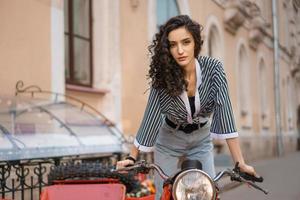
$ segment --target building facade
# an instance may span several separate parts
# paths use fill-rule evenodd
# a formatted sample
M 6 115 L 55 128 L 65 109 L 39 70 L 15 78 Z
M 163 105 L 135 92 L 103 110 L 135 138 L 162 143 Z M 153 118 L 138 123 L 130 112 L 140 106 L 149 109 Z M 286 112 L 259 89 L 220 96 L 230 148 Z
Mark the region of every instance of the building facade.
M 297 125 L 299 121 L 300 91 L 300 0 L 276 0 L 278 28 L 280 80 L 280 88 L 275 88 L 273 16 L 272 0 L 115 0 L 82 0 L 78 1 L 58 0 L 1 0 L 0 5 L 0 68 L 2 72 L 0 76 L 0 95 L 14 95 L 16 81 L 23 80 L 26 85 L 35 84 L 44 89 L 74 96 L 94 106 L 120 127 L 126 135 L 134 135 L 139 127 L 147 100 L 149 84 L 146 77 L 149 63 L 149 57 L 147 48 L 159 26 L 170 17 L 180 14 L 187 14 L 203 25 L 204 45 L 201 54 L 216 57 L 222 61 L 227 75 L 231 99 L 243 150 L 247 152 L 247 159 L 256 159 L 275 155 L 279 138 L 285 152 L 295 151 L 298 134 Z M 280 138 L 276 129 L 275 90 L 280 92 Z

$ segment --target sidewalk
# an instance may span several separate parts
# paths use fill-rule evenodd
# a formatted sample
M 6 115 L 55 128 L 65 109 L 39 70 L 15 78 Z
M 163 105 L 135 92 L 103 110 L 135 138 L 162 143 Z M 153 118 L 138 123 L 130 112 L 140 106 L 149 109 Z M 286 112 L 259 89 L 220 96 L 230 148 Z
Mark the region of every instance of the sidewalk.
M 296 152 L 281 157 L 268 160 L 265 160 L 254 163 L 251 164 L 255 167 L 257 172 L 264 177 L 264 182 L 259 185 L 268 190 L 269 194 L 267 195 L 253 188 L 249 188 L 247 185 L 243 185 L 222 194 L 221 199 L 224 200 L 233 200 L 237 199 L 246 200 L 294 200 L 300 200 L 300 152 Z

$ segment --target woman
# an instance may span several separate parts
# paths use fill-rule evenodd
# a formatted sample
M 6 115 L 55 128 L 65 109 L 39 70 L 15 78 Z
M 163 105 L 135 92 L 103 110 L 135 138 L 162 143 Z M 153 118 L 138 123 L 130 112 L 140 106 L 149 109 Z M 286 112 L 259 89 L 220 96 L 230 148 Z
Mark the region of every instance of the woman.
M 246 164 L 242 155 L 239 144 L 237 131 L 235 125 L 231 104 L 228 93 L 227 83 L 222 63 L 215 58 L 199 56 L 202 45 L 201 33 L 202 27 L 196 22 L 192 20 L 186 15 L 180 15 L 170 19 L 161 27 L 149 49 L 152 56 L 149 73 L 151 80 L 151 88 L 147 106 L 142 123 L 136 137 L 133 148 L 129 157 L 124 160 L 117 163 L 118 168 L 134 163 L 140 151 L 148 152 L 154 150 L 154 159 L 155 163 L 162 167 L 166 174 L 171 175 L 180 169 L 180 165 L 181 161 L 187 158 L 200 160 L 203 166 L 203 170 L 213 177 L 215 176 L 212 137 L 226 140 L 234 162 L 238 162 L 242 171 L 257 176 L 253 167 Z M 159 199 L 162 187 L 162 181 L 159 176 L 155 176 L 155 182 L 157 189 L 157 194 L 156 199 Z

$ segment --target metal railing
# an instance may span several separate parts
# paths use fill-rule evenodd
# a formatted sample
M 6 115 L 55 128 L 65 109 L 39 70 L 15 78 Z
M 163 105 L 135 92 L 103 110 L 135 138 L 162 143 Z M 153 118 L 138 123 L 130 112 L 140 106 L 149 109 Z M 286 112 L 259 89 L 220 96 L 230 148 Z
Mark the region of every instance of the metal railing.
M 74 158 L 52 158 L 40 160 L 13 161 L 7 162 L 0 162 L 0 199 L 36 200 L 39 199 L 41 193 L 43 188 L 48 185 L 48 175 L 52 167 L 62 164 L 70 163 L 85 162 L 100 162 L 104 164 L 110 165 L 116 161 L 116 159 L 120 159 L 120 155 L 116 155 L 111 156 L 107 157 L 102 157 Z

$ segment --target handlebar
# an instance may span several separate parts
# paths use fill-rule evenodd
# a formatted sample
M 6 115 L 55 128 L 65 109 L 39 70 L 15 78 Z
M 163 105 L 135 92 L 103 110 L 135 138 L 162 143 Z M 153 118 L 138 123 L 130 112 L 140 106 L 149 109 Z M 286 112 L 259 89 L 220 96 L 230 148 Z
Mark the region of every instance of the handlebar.
M 147 163 L 146 161 L 142 160 L 137 162 L 133 165 L 128 166 L 123 168 L 117 169 L 116 169 L 113 171 L 120 172 L 125 171 L 129 171 L 133 170 L 137 172 L 138 173 L 147 173 L 150 171 L 148 170 L 154 169 L 156 170 L 163 180 L 165 180 L 169 178 L 169 176 L 165 174 L 161 168 L 157 165 L 152 163 Z
M 229 176 L 233 182 L 234 181 L 235 181 L 247 184 L 253 187 L 254 188 L 259 190 L 263 192 L 263 193 L 267 195 L 269 192 L 266 190 L 257 185 L 253 180 L 258 180 L 261 182 L 263 181 L 262 177 L 255 179 L 252 178 L 252 182 L 251 180 L 247 180 L 246 181 L 245 176 L 250 176 L 242 172 L 240 172 L 239 168 L 236 166 L 238 165 L 237 163 L 235 167 L 233 170 L 229 169 L 219 172 L 213 180 L 214 182 L 218 182 L 223 176 Z
M 235 181 L 247 184 L 252 186 L 252 187 L 261 191 L 265 194 L 268 194 L 268 191 L 255 184 L 254 180 L 246 180 L 244 177 L 244 173 L 239 171 L 238 162 L 233 170 L 229 169 L 219 172 L 213 180 L 215 183 L 219 181 L 222 177 L 227 176 L 231 177 L 231 181 Z M 133 165 L 118 169 L 113 170 L 114 172 L 135 171 L 138 173 L 148 173 L 151 169 L 155 169 L 161 177 L 164 180 L 168 180 L 169 176 L 165 174 L 161 168 L 157 165 L 152 163 L 147 163 L 147 162 L 143 160 L 137 162 Z M 258 180 L 261 180 L 262 183 L 262 178 Z

